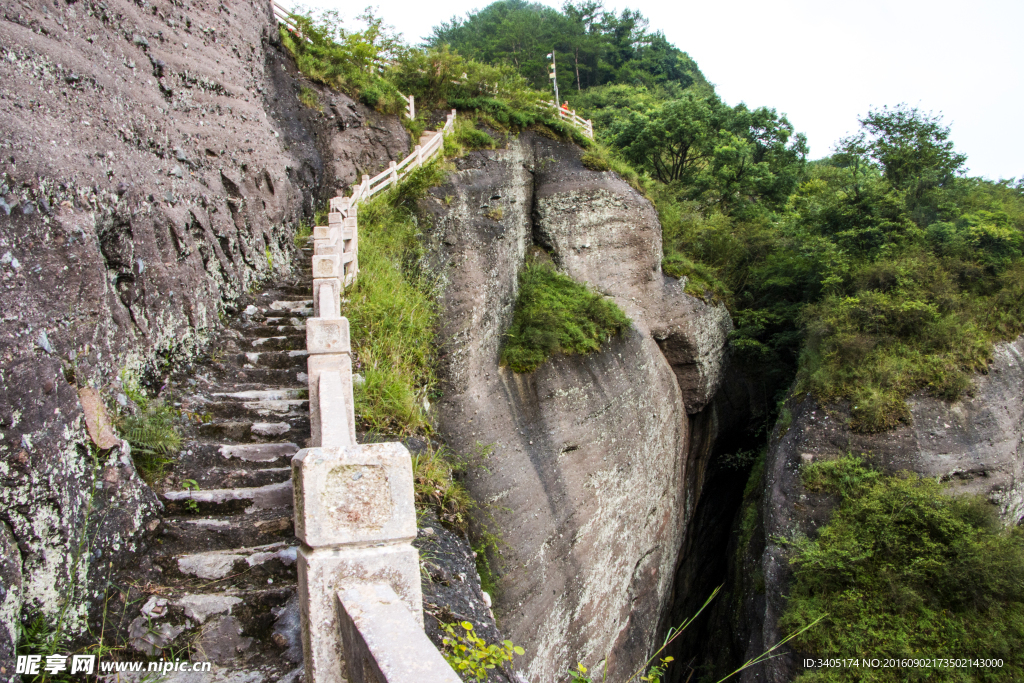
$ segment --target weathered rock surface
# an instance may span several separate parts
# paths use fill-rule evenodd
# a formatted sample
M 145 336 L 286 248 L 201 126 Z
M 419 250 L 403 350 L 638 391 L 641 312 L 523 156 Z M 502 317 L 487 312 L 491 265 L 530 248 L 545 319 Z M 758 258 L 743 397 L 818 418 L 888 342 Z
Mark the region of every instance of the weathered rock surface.
M 747 657 L 754 656 L 781 639 L 776 622 L 785 608 L 785 592 L 791 577 L 786 548 L 771 539 L 792 537 L 798 533 L 813 536 L 817 528 L 826 523 L 833 503 L 828 497 L 806 491 L 800 483 L 800 465 L 849 453 L 870 455 L 872 464 L 887 472 L 908 471 L 950 482 L 953 495 L 982 495 L 999 507 L 1004 523 L 1014 526 L 1024 520 L 1024 335 L 1013 342 L 997 344 L 988 373 L 974 377 L 974 396 L 953 404 L 922 394 L 909 399 L 912 423 L 886 433 L 871 435 L 852 433 L 845 427 L 849 414 L 843 407 L 829 406 L 827 411 L 808 398 L 792 407 L 793 420 L 788 430 L 776 437 L 766 459 L 762 512 L 765 547 L 760 560 L 764 578 L 764 597 L 761 628 L 755 629 L 748 646 Z M 798 657 L 792 654 L 771 660 L 761 669 L 744 673 L 743 681 L 790 681 L 798 670 Z
M 269 3 L 157 4 L 129 1 L 32 3 L 12 1 L 0 7 L 0 441 L 0 511 L 20 551 L 23 602 L 28 614 L 56 615 L 67 602 L 64 630 L 80 632 L 88 605 L 100 606 L 102 594 L 86 589 L 87 578 L 101 585 L 110 570 L 138 562 L 143 530 L 160 505 L 135 472 L 130 458 L 116 449 L 94 461 L 76 388 L 93 387 L 107 401 L 119 394 L 121 372 L 160 387 L 169 366 L 154 372 L 154 356 L 173 361 L 192 355 L 242 294 L 270 276 L 287 272 L 295 256 L 292 236 L 299 220 L 341 187 L 407 153 L 409 137 L 395 117 L 384 117 L 340 94 L 321 94 L 322 113 L 304 106 L 296 98 L 302 79 L 279 47 Z M 0 657 L 9 649 L 10 612 L 5 596 L 0 627 Z M 252 351 L 274 356 L 274 340 Z M 14 594 L 18 582 L 4 576 L 4 590 Z M 79 544 L 87 528 L 91 541 Z
M 725 336 L 731 324 L 724 308 L 710 306 L 681 292 L 679 281 L 661 275 L 661 231 L 652 205 L 614 174 L 589 171 L 581 165 L 577 148 L 526 133 L 499 152 L 475 153 L 460 161 L 452 184 L 437 189 L 436 197 L 451 196 L 450 203 L 426 201 L 437 220 L 429 235 L 443 283 L 444 396 L 439 405 L 441 433 L 456 450 L 469 453 L 478 443 L 494 445 L 485 469 L 474 469 L 467 478 L 470 491 L 489 508 L 477 522 L 502 535 L 502 558 L 491 557 L 501 587 L 495 610 L 506 636 L 527 648 L 527 679 L 553 681 L 578 661 L 594 666 L 607 658 L 609 681 L 625 680 L 646 658 L 672 585 L 678 550 L 692 504 L 687 499 L 690 414 L 707 403 L 718 384 Z M 594 355 L 554 357 L 532 374 L 517 375 L 497 365 L 503 334 L 511 322 L 519 271 L 528 248 L 535 243 L 546 248 L 562 271 L 612 298 L 634 320 L 632 328 Z

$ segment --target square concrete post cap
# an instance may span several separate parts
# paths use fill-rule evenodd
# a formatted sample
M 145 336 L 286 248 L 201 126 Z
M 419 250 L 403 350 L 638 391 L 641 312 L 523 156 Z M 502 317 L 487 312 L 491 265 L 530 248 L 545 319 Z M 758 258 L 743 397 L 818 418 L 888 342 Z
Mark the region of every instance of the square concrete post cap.
M 313 239 L 327 239 L 329 236 L 330 227 L 332 227 L 328 225 L 326 226 L 314 226 L 313 231 Z
M 312 269 L 314 278 L 337 278 L 340 274 L 340 266 L 338 254 L 331 254 L 329 255 L 316 255 L 312 257 Z
M 401 443 L 379 443 L 336 447 L 302 449 L 292 458 L 295 524 L 296 536 L 311 548 L 323 548 L 356 543 L 410 541 L 416 537 L 416 520 L 411 459 L 406 448 Z
M 337 319 L 314 318 L 307 319 L 306 329 L 307 347 L 309 354 L 327 354 L 350 353 L 351 349 L 350 345 L 349 324 L 347 318 L 342 317 Z
M 328 223 L 331 227 L 342 223 L 344 219 L 343 215 L 339 212 L 332 212 L 328 214 Z

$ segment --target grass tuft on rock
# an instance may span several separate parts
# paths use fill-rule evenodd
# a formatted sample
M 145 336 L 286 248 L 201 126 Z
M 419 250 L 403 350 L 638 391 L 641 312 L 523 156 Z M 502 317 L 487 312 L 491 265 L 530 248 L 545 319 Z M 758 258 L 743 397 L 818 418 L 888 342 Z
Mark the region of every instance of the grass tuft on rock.
M 549 263 L 530 260 L 525 264 L 519 275 L 519 290 L 514 317 L 501 357 L 501 363 L 518 373 L 533 372 L 553 353 L 582 354 L 599 350 L 602 343 L 626 329 L 631 322 L 615 303 L 560 273 Z
M 433 509 L 441 523 L 464 535 L 469 530 L 470 511 L 475 505 L 467 489 L 456 477 L 467 469 L 466 459 L 457 456 L 445 446 L 435 447 L 431 445 L 425 450 L 412 456 L 416 508 L 422 510 Z

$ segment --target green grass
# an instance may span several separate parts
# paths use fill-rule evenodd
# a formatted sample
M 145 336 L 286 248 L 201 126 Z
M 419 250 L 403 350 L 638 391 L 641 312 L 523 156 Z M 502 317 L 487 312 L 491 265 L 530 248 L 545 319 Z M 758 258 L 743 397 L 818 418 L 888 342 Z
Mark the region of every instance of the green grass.
M 346 290 L 343 314 L 350 320 L 356 366 L 354 370 L 362 374 L 366 381 L 356 387 L 356 412 L 365 428 L 376 432 L 394 434 L 427 433 L 431 428 L 423 404 L 436 382 L 433 366 L 435 348 L 434 339 L 437 311 L 430 278 L 421 265 L 423 248 L 418 239 L 415 203 L 430 187 L 444 180 L 444 169 L 436 162 L 413 171 L 397 188 L 385 192 L 359 207 L 359 273 L 355 285 Z
M 415 498 L 417 509 L 433 509 L 442 523 L 456 531 L 464 534 L 468 531 L 470 510 L 474 507 L 474 503 L 464 485 L 456 479 L 456 475 L 464 471 L 467 465 L 464 459 L 457 458 L 448 448 L 443 446 L 438 448 L 430 447 L 425 451 L 412 456 Z
M 299 100 L 306 106 L 317 111 L 322 111 L 322 106 L 320 102 L 319 97 L 315 90 L 305 86 L 301 86 L 299 94 Z
M 460 157 L 471 151 L 481 149 L 492 149 L 496 146 L 493 138 L 476 127 L 477 116 L 471 115 L 456 116 L 456 121 L 451 134 L 445 137 L 443 144 L 443 156 L 450 159 Z
M 595 171 L 602 172 L 611 170 L 611 164 L 605 157 L 595 152 L 591 151 L 582 156 L 581 161 L 584 166 Z
M 1024 533 L 1019 529 L 1005 530 L 1000 526 L 994 507 L 981 498 L 952 496 L 947 485 L 909 474 L 886 476 L 870 468 L 861 458 L 849 457 L 811 464 L 803 469 L 803 483 L 809 490 L 829 492 L 840 501 L 828 524 L 820 529 L 816 539 L 796 540 L 792 562 L 796 577 L 779 627 L 784 631 L 795 630 L 826 614 L 823 622 L 794 641 L 797 651 L 815 656 L 851 658 L 874 657 L 918 658 L 967 656 L 1004 659 L 1003 668 L 873 670 L 843 669 L 807 671 L 795 679 L 801 683 L 824 681 L 1024 681 Z
M 553 353 L 581 354 L 599 350 L 602 343 L 628 328 L 630 321 L 614 302 L 559 273 L 550 264 L 529 260 L 519 274 L 519 291 L 512 325 L 506 336 L 506 342 L 501 354 L 501 363 L 516 372 L 533 372 Z

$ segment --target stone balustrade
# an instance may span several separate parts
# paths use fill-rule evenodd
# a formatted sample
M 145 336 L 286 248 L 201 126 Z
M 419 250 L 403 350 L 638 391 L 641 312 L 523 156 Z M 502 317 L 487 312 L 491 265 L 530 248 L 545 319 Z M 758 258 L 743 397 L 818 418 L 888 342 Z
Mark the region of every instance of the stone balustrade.
M 546 105 L 556 109 L 560 118 L 561 119 L 568 122 L 582 132 L 587 137 L 592 140 L 594 139 L 592 120 L 584 119 L 577 114 L 575 110 L 569 110 L 559 106 L 553 101 L 546 101 Z
M 457 683 L 460 679 L 424 634 L 418 551 L 410 544 L 417 534 L 411 456 L 401 443 L 357 444 L 356 437 L 349 321 L 340 315 L 344 290 L 355 283 L 358 273 L 358 204 L 383 189 L 395 186 L 403 176 L 442 152 L 444 136 L 452 130 L 456 114 L 453 109 L 441 131 L 424 136 L 425 144 L 417 145 L 411 155 L 374 178 L 364 177 L 351 196 L 331 199 L 327 225 L 314 227 L 312 264 L 314 316 L 306 324 L 311 447 L 300 450 L 292 460 L 295 530 L 301 545 L 297 559 L 306 683 Z

